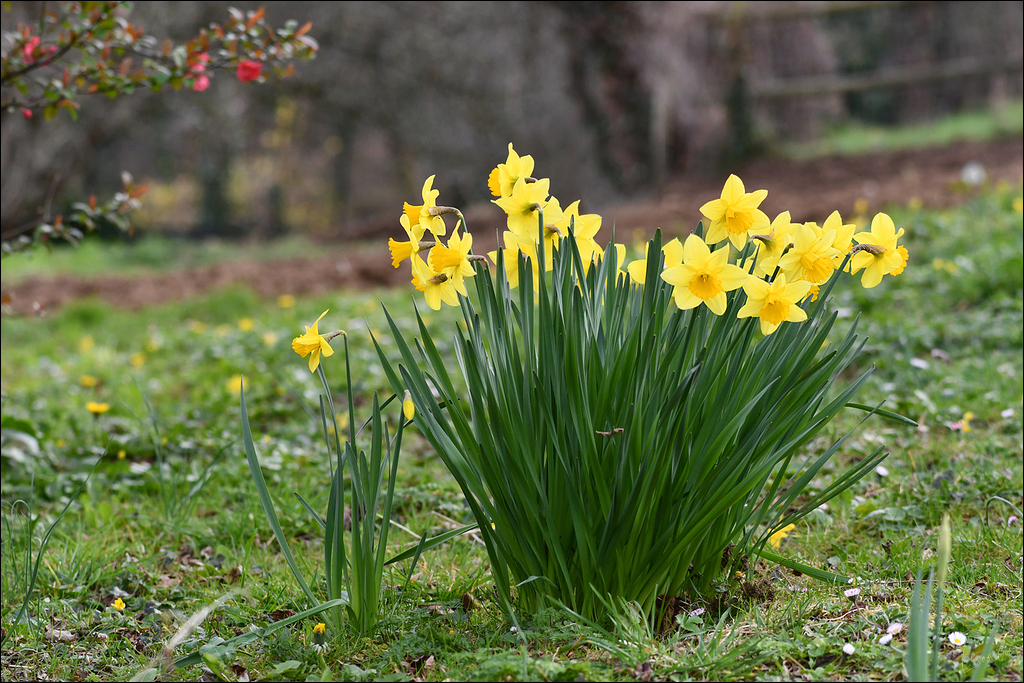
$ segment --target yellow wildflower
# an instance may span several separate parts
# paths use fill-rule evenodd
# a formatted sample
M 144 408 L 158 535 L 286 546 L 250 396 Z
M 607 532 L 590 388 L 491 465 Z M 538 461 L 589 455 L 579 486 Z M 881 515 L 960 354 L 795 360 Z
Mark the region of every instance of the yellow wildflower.
M 292 344 L 293 350 L 302 357 L 309 355 L 309 368 L 311 372 L 315 372 L 319 365 L 321 356 L 328 357 L 333 354 L 333 350 L 325 337 L 318 332 L 318 323 L 329 311 L 325 310 L 311 326 L 307 326 L 304 334 L 293 339 Z
M 806 297 L 812 287 L 811 283 L 805 280 L 787 284 L 786 276 L 781 272 L 773 283 L 769 283 L 757 278 L 751 278 L 742 286 L 748 298 L 747 302 L 738 313 L 738 318 L 759 317 L 762 334 L 767 335 L 773 333 L 782 322 L 799 322 L 807 319 L 806 312 L 797 304 Z
M 769 225 L 769 218 L 758 207 L 767 196 L 768 191 L 763 189 L 747 194 L 742 181 L 735 175 L 730 175 L 725 184 L 720 198 L 706 203 L 700 209 L 701 213 L 711 221 L 704 240 L 709 244 L 716 244 L 728 238 L 735 248 L 742 249 L 745 245 L 750 231 L 764 233 Z
M 91 413 L 97 416 L 106 413 L 110 407 L 108 403 L 102 402 L 95 402 L 91 401 L 86 403 L 86 409 Z
M 122 599 L 118 597 L 111 603 L 111 607 L 112 607 L 119 611 L 123 611 L 126 606 Z
M 273 332 L 267 331 L 262 335 L 262 339 L 263 343 L 267 346 L 272 346 L 276 344 L 277 340 L 277 335 Z
M 277 304 L 279 308 L 285 309 L 294 307 L 296 303 L 296 300 L 294 296 L 287 294 L 281 294 L 277 299 Z
M 93 349 L 95 344 L 94 340 L 91 336 L 88 335 L 81 337 L 78 343 L 78 347 L 81 352 L 87 352 Z
M 244 387 L 244 375 L 238 374 L 230 378 L 225 385 L 228 391 L 235 394 L 239 394 Z
M 99 380 L 95 377 L 90 375 L 82 375 L 79 380 L 80 384 L 84 387 L 88 387 L 90 388 L 95 387 L 99 384 Z
M 127 454 L 125 450 L 124 449 L 120 449 L 117 454 L 117 459 L 121 460 L 125 459 Z
M 238 321 L 237 326 L 240 331 L 247 332 L 254 330 L 254 322 L 252 318 L 248 317 L 244 317 Z
M 146 361 L 146 357 L 144 353 L 140 352 L 132 353 L 129 359 L 131 365 L 136 368 L 140 368 L 144 365 Z

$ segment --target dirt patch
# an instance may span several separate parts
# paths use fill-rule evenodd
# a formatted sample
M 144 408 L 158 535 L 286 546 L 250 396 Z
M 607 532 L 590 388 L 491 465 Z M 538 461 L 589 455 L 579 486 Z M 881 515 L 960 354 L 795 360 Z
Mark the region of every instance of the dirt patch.
M 904 204 L 916 197 L 926 206 L 945 207 L 966 201 L 967 194 L 951 190 L 969 161 L 982 164 L 990 181 L 1020 182 L 1024 174 L 1024 138 L 980 143 L 958 143 L 947 147 L 843 157 L 826 157 L 803 162 L 764 159 L 747 163 L 737 170 L 748 190 L 769 188 L 769 196 L 761 207 L 771 216 L 788 209 L 795 221 L 823 220 L 836 208 L 847 217 L 858 200 L 865 200 L 871 213 L 891 204 Z M 407 268 L 393 269 L 382 239 L 373 243 L 356 244 L 339 256 L 256 262 L 233 262 L 169 273 L 128 277 L 115 275 L 92 277 L 61 276 L 32 278 L 3 289 L 4 308 L 14 313 L 31 314 L 54 309 L 78 298 L 97 297 L 118 306 L 136 308 L 200 295 L 208 290 L 234 285 L 248 286 L 262 296 L 317 294 L 342 288 L 368 288 L 408 283 Z M 637 230 L 648 236 L 659 226 L 670 235 L 685 234 L 700 220 L 699 206 L 719 195 L 724 180 L 681 177 L 670 181 L 659 196 L 605 207 L 602 233 L 607 241 L 614 225 L 618 241 L 630 241 Z M 474 235 L 477 254 L 494 248 L 496 232 L 504 228 L 503 216 L 491 205 L 467 208 L 466 217 Z M 389 226 L 373 222 L 358 231 L 361 235 L 388 234 Z M 397 219 L 390 232 L 397 232 Z

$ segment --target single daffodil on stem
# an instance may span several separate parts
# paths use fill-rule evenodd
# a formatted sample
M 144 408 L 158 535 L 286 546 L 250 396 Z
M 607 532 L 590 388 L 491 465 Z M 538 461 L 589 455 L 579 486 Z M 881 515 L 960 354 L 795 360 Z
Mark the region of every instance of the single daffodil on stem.
M 389 238 L 388 244 L 392 259 L 392 264 L 394 268 L 398 268 L 401 262 L 422 250 L 425 243 L 421 242 L 424 230 L 421 224 L 412 225 L 407 214 L 403 214 L 400 218 L 400 223 L 408 238 L 408 241 L 402 242 Z M 428 241 L 426 244 L 432 244 Z
M 832 246 L 837 235 L 833 229 L 818 235 L 812 226 L 798 225 L 792 234 L 793 246 L 779 261 L 778 265 L 790 281 L 806 280 L 814 284 L 821 284 L 828 280 L 836 266 L 834 259 L 839 254 L 839 250 Z
M 439 310 L 442 301 L 451 306 L 458 306 L 458 293 L 450 278 L 446 274 L 433 271 L 427 263 L 418 255 L 413 255 L 412 260 L 413 279 L 412 283 L 418 290 L 423 292 L 427 303 L 433 310 Z
M 500 164 L 492 170 L 488 178 L 488 186 L 494 197 L 509 197 L 516 182 L 521 178 L 528 178 L 532 175 L 534 167 L 534 159 L 531 155 L 519 156 L 513 148 L 513 144 L 509 142 L 507 159 L 504 164 Z
M 765 233 L 769 225 L 769 218 L 758 207 L 767 196 L 768 191 L 763 189 L 750 193 L 746 192 L 742 181 L 735 175 L 730 175 L 725 184 L 720 198 L 705 203 L 699 211 L 711 221 L 705 239 L 708 244 L 716 244 L 728 238 L 736 249 L 742 249 L 746 244 L 749 232 Z
M 726 311 L 727 301 L 726 292 L 743 287 L 751 276 L 736 265 L 728 263 L 728 248 L 722 248 L 712 253 L 706 243 L 695 235 L 691 234 L 683 244 L 683 259 L 681 264 L 665 269 L 661 275 L 662 279 L 675 287 L 673 296 L 677 306 L 684 310 L 695 308 L 703 302 L 715 315 L 721 315 Z
M 529 184 L 524 177 L 515 182 L 510 196 L 500 198 L 492 201 L 506 212 L 508 229 L 514 233 L 522 241 L 538 241 L 539 219 L 539 212 L 544 211 L 545 222 L 551 222 L 552 217 L 547 215 L 547 208 L 550 180 L 545 178 Z
M 463 278 L 476 276 L 471 261 L 470 253 L 472 246 L 472 235 L 467 233 L 461 236 L 456 231 L 449 240 L 447 246 L 437 244 L 431 249 L 428 259 L 431 272 L 445 274 L 453 284 L 458 292 L 464 296 L 468 296 Z
M 439 191 L 431 187 L 435 176 L 431 175 L 425 181 L 421 192 L 421 196 L 424 203 L 419 205 L 404 204 L 404 214 L 408 216 L 411 227 L 421 226 L 419 232 L 421 236 L 425 231 L 429 231 L 436 237 L 443 236 L 446 232 L 446 226 L 443 219 L 439 213 L 439 208 L 436 204 L 436 200 L 439 195 Z M 439 207 L 445 211 L 453 214 L 455 212 L 445 207 Z
M 329 311 L 325 310 L 311 326 L 307 326 L 305 333 L 293 339 L 292 344 L 293 350 L 302 357 L 309 355 L 309 368 L 311 372 L 315 372 L 319 365 L 321 357 L 330 357 L 334 352 L 328 340 L 337 334 L 323 335 L 318 332 L 318 323 Z
M 906 250 L 900 251 L 897 241 L 905 233 L 902 228 L 897 231 L 891 218 L 886 213 L 878 213 L 872 221 L 870 231 L 858 233 L 852 237 L 859 245 L 853 248 L 854 254 L 851 261 L 851 272 L 856 273 L 863 270 L 862 285 L 866 288 L 872 288 L 878 285 L 884 275 L 902 272 L 907 260 Z
M 787 284 L 786 275 L 780 272 L 775 280 L 769 283 L 757 278 L 750 278 L 743 287 L 748 298 L 747 302 L 738 313 L 738 318 L 755 317 L 760 318 L 760 327 L 763 334 L 768 335 L 774 332 L 782 322 L 799 322 L 807 319 L 807 313 L 798 305 L 810 292 L 812 284 L 805 280 Z
M 770 277 L 778 266 L 780 260 L 792 242 L 792 234 L 797 226 L 791 222 L 791 215 L 788 210 L 779 214 L 771 223 L 769 232 L 765 234 L 757 234 L 750 236 L 756 240 L 758 248 L 754 273 L 760 276 Z

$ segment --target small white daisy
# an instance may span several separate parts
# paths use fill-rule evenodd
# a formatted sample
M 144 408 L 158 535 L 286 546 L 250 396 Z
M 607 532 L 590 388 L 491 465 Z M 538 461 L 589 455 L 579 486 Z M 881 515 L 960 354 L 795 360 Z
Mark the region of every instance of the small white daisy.
M 846 643 L 842 649 L 843 653 L 849 656 L 855 654 L 856 649 L 852 643 Z
M 861 588 L 851 588 L 844 591 L 844 596 L 851 599 L 855 598 L 861 594 Z
M 948 639 L 951 644 L 958 647 L 963 645 L 967 642 L 967 638 L 965 634 L 959 631 L 955 631 L 949 634 Z
M 900 622 L 892 622 L 887 628 L 887 633 L 891 635 L 895 635 L 901 632 L 903 628 L 903 624 Z
M 884 645 L 888 645 L 892 641 L 893 637 L 892 633 L 886 633 L 881 636 L 878 640 L 878 644 Z

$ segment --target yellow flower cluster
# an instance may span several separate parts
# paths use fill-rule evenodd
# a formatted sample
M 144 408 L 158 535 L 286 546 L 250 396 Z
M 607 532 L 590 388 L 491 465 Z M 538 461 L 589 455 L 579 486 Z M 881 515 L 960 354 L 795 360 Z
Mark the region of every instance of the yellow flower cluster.
M 876 287 L 885 275 L 901 274 L 910 255 L 898 242 L 903 233 L 884 212 L 875 216 L 868 231 L 858 233 L 853 223 L 845 223 L 836 210 L 820 226 L 814 222 L 794 223 L 788 210 L 771 219 L 758 208 L 768 195 L 767 189 L 747 192 L 740 178 L 730 175 L 719 198 L 702 205 L 701 212 L 709 221 L 703 238 L 692 233 L 682 243 L 676 238 L 663 245 L 664 267 L 660 277 L 674 288 L 672 297 L 679 309 L 692 309 L 704 304 L 717 316 L 727 311 L 727 292 L 743 289 L 747 298 L 737 317 L 758 317 L 763 335 L 771 334 L 784 322 L 800 322 L 808 317 L 799 304 L 809 296 L 817 298 L 818 290 L 845 262 L 848 273 L 860 273 L 863 287 Z M 539 250 L 543 243 L 545 272 L 552 269 L 554 249 L 569 235 L 573 235 L 585 271 L 606 252 L 595 240 L 603 219 L 598 214 L 579 214 L 579 200 L 563 209 L 558 199 L 550 194 L 550 179 L 533 177 L 534 158 L 517 154 L 510 142 L 507 160 L 492 170 L 487 181 L 496 203 L 508 216 L 502 251 L 507 280 L 512 289 L 520 285 L 519 253 L 529 258 L 536 284 L 540 275 Z M 413 282 L 433 309 L 440 309 L 440 302 L 458 306 L 458 294 L 466 295 L 464 278 L 474 276 L 471 238 L 457 209 L 437 206 L 432 176 L 423 184 L 423 206 L 406 205 L 401 220 L 408 242 L 389 241 L 394 268 L 407 258 L 412 262 Z M 454 234 L 446 247 L 439 243 L 446 230 L 441 215 L 448 213 L 458 214 L 464 235 Z M 625 267 L 634 283 L 646 285 L 647 255 Z M 614 243 L 617 265 L 621 268 L 626 246 Z M 436 241 L 422 241 L 428 230 Z M 430 249 L 426 262 L 418 253 Z M 487 253 L 497 263 L 497 250 Z

